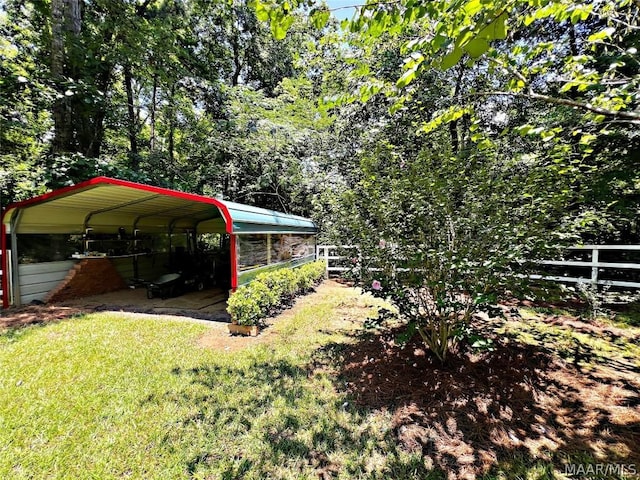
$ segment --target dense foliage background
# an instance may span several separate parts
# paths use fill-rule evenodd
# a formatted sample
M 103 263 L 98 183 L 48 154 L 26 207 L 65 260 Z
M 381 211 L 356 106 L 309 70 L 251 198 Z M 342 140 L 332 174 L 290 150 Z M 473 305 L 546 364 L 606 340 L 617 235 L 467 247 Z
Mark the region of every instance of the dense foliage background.
M 354 231 L 344 218 L 358 216 L 343 195 L 379 202 L 380 198 L 369 198 L 367 178 L 382 189 L 390 163 L 406 166 L 435 152 L 455 161 L 453 172 L 448 159 L 443 172 L 406 169 L 406 175 L 458 175 L 463 184 L 476 158 L 486 167 L 532 177 L 524 196 L 541 219 L 553 203 L 553 218 L 544 217 L 546 226 L 591 242 L 638 242 L 638 193 L 640 185 L 638 90 L 638 4 L 631 1 L 574 3 L 561 1 L 448 1 L 423 3 L 411 0 L 363 5 L 352 21 L 338 26 L 324 6 L 279 2 L 213 2 L 198 0 L 42 0 L 26 2 L 9 0 L 0 4 L 0 186 L 3 204 L 101 174 L 161 185 L 315 217 L 322 225 L 325 239 L 349 243 Z M 392 186 L 412 192 L 412 183 Z M 511 178 L 499 173 L 500 182 Z
M 100 0 L 96 1 L 62 0 L 26 2 L 9 0 L 0 4 L 0 184 L 3 204 L 101 174 L 212 195 L 301 214 L 310 214 L 323 180 L 320 167 L 333 147 L 328 138 L 330 117 L 316 105 L 322 92 L 323 47 L 319 33 L 297 17 L 284 41 L 274 39 L 267 24 L 259 21 L 246 2 Z

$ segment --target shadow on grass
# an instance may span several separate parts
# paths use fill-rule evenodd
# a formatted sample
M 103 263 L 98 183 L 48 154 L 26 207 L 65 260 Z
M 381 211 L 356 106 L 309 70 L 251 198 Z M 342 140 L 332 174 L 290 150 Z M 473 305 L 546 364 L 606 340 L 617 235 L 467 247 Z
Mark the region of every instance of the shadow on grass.
M 616 312 L 615 317 L 615 321 L 619 324 L 625 325 L 629 327 L 640 327 L 640 301 L 636 301 L 634 302 L 622 305 L 604 305 L 605 308 L 609 308 Z
M 450 478 L 471 478 L 484 474 L 495 475 L 499 469 L 512 473 L 522 468 L 536 469 L 544 478 L 552 477 L 552 466 L 562 470 L 565 462 L 613 462 L 640 465 L 640 414 L 637 410 L 640 382 L 637 377 L 625 377 L 614 370 L 584 373 L 551 353 L 552 348 L 541 348 L 509 342 L 497 342 L 495 351 L 479 354 L 465 348 L 443 365 L 426 351 L 416 339 L 403 349 L 393 342 L 397 332 L 389 331 L 381 335 L 368 336 L 353 345 L 328 345 L 323 353 L 333 360 L 339 372 L 338 386 L 351 394 L 359 405 L 370 410 L 388 409 L 393 412 L 393 431 L 399 444 L 408 451 L 420 453 L 427 462 L 447 473 Z M 580 353 L 582 361 L 595 354 L 583 345 Z M 545 341 L 554 342 L 549 336 Z
M 189 476 L 228 479 L 253 478 L 333 478 L 340 472 L 354 478 L 440 479 L 441 474 L 426 467 L 420 456 L 409 454 L 399 449 L 392 431 L 376 423 L 335 394 L 326 378 L 305 367 L 281 359 L 270 361 L 255 361 L 250 365 L 235 366 L 205 365 L 189 369 L 174 368 L 172 374 L 189 379 L 188 386 L 180 391 L 168 391 L 164 395 L 148 397 L 144 403 L 173 405 L 189 411 L 162 441 L 173 449 L 190 449 L 192 453 L 185 463 L 185 469 Z

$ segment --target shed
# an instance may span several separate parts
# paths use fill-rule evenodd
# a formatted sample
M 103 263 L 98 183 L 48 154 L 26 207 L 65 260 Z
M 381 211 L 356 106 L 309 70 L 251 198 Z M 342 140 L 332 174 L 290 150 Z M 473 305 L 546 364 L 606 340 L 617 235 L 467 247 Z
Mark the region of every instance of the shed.
M 2 215 L 2 276 L 3 306 L 24 304 L 35 300 L 46 301 L 50 292 L 60 284 L 79 263 L 89 264 L 96 259 L 109 263 L 126 283 L 148 280 L 186 265 L 206 271 L 212 283 L 232 289 L 247 282 L 266 269 L 295 266 L 315 259 L 315 245 L 316 225 L 307 218 L 184 192 L 105 177 L 98 177 L 8 206 Z

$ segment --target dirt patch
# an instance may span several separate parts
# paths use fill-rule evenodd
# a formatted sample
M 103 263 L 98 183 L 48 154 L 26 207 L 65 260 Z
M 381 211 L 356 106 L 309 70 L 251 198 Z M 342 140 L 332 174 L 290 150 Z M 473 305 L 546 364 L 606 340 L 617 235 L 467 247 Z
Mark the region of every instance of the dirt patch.
M 526 463 L 534 464 L 538 460 L 552 461 L 560 467 L 565 454 L 585 453 L 596 460 L 640 465 L 640 372 L 602 366 L 587 372 L 535 347 L 494 339 L 497 348 L 492 352 L 478 353 L 465 346 L 444 365 L 428 352 L 416 338 L 403 348 L 394 341 L 399 331 L 391 330 L 367 338 L 340 351 L 343 361 L 339 364 L 340 384 L 364 408 L 392 410 L 394 432 L 404 449 L 423 454 L 426 463 L 440 467 L 451 478 L 471 478 L 488 473 L 497 463 L 513 461 L 514 456 L 524 457 Z
M 28 306 L 3 310 L 0 314 L 0 329 L 9 328 L 16 328 L 36 324 L 45 323 L 62 320 L 70 317 L 83 314 L 88 312 L 88 310 L 76 307 L 59 306 L 53 305 L 49 306 L 45 305 L 41 306 L 32 305 Z
M 204 348 L 208 348 L 221 351 L 230 352 L 234 352 L 248 348 L 252 346 L 272 342 L 278 335 L 268 329 L 261 330 L 258 336 L 254 337 L 249 336 L 231 335 L 226 324 L 219 327 L 217 326 L 208 331 L 198 339 L 198 345 Z

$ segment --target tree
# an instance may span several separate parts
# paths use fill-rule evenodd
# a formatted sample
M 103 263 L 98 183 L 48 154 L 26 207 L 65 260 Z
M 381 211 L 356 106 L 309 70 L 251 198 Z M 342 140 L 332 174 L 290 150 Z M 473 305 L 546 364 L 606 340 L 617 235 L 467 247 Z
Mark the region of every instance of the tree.
M 299 97 L 289 86 L 283 88 L 290 77 L 302 79 L 307 48 L 317 40 L 304 22 L 298 21 L 285 41 L 274 40 L 266 23 L 260 21 L 246 2 L 225 3 L 196 0 L 162 2 L 119 0 L 82 2 L 71 0 L 23 2 L 8 0 L 0 5 L 2 37 L 0 53 L 0 163 L 7 173 L 3 177 L 4 201 L 77 182 L 101 174 L 199 192 L 219 194 L 282 209 L 307 212 L 309 195 L 302 173 L 307 153 L 298 134 L 304 131 L 306 145 L 313 145 L 320 131 L 309 122 L 297 132 L 288 122 L 296 118 L 283 110 L 286 105 L 298 102 L 311 116 L 318 111 L 306 92 Z M 248 134 L 249 119 L 261 128 Z M 244 110 L 256 100 L 257 106 L 251 114 Z M 271 113 L 272 108 L 284 114 L 280 119 Z
M 343 27 L 357 35 L 359 44 L 375 44 L 388 35 L 403 38 L 404 68 L 394 86 L 385 86 L 387 95 L 396 95 L 395 89 L 406 89 L 418 75 L 431 69 L 448 70 L 460 64 L 484 63 L 484 68 L 503 71 L 506 75 L 504 83 L 498 88 L 476 91 L 473 95 L 519 97 L 579 109 L 601 121 L 605 119 L 636 124 L 640 121 L 640 113 L 635 110 L 638 100 L 638 71 L 637 48 L 633 46 L 638 37 L 637 11 L 640 6 L 632 0 L 618 0 L 612 3 L 577 3 L 566 0 L 527 0 L 509 1 L 451 0 L 424 3 L 418 0 L 402 0 L 395 2 L 364 2 L 353 22 L 345 21 Z M 270 20 L 274 34 L 282 36 L 290 24 L 290 3 L 277 1 L 264 2 L 256 0 L 256 9 L 260 17 Z M 522 40 L 536 37 L 551 25 L 560 27 L 563 31 L 554 37 L 554 42 L 543 42 L 536 45 Z M 562 75 L 552 79 L 544 78 L 559 55 L 562 60 Z M 585 94 L 583 99 L 570 98 L 566 93 L 574 89 Z M 561 85 L 557 91 L 548 91 L 549 81 Z M 300 5 L 311 6 L 313 2 L 293 2 L 294 7 Z M 577 33 L 581 30 L 588 32 L 581 39 Z
M 638 101 L 637 34 L 637 4 L 624 0 L 610 4 L 577 4 L 560 0 L 503 1 L 449 0 L 438 2 L 402 0 L 395 2 L 365 2 L 353 20 L 343 22 L 342 45 L 348 44 L 347 88 L 328 100 L 328 106 L 337 109 L 345 150 L 341 170 L 348 186 L 342 218 L 354 218 L 354 223 L 340 226 L 335 233 L 346 242 L 361 244 L 361 256 L 355 267 L 364 288 L 393 299 L 411 328 L 415 328 L 436 355 L 442 359 L 463 330 L 473 310 L 525 273 L 528 261 L 549 254 L 549 246 L 558 247 L 586 232 L 596 211 L 602 218 L 602 193 L 615 154 L 603 148 L 606 136 L 623 136 L 638 151 L 631 128 L 640 118 L 636 110 Z M 287 28 L 288 3 L 256 1 L 257 13 L 270 20 L 275 35 Z M 623 162 L 634 164 L 634 153 L 621 151 Z M 292 5 L 311 7 L 308 1 Z

